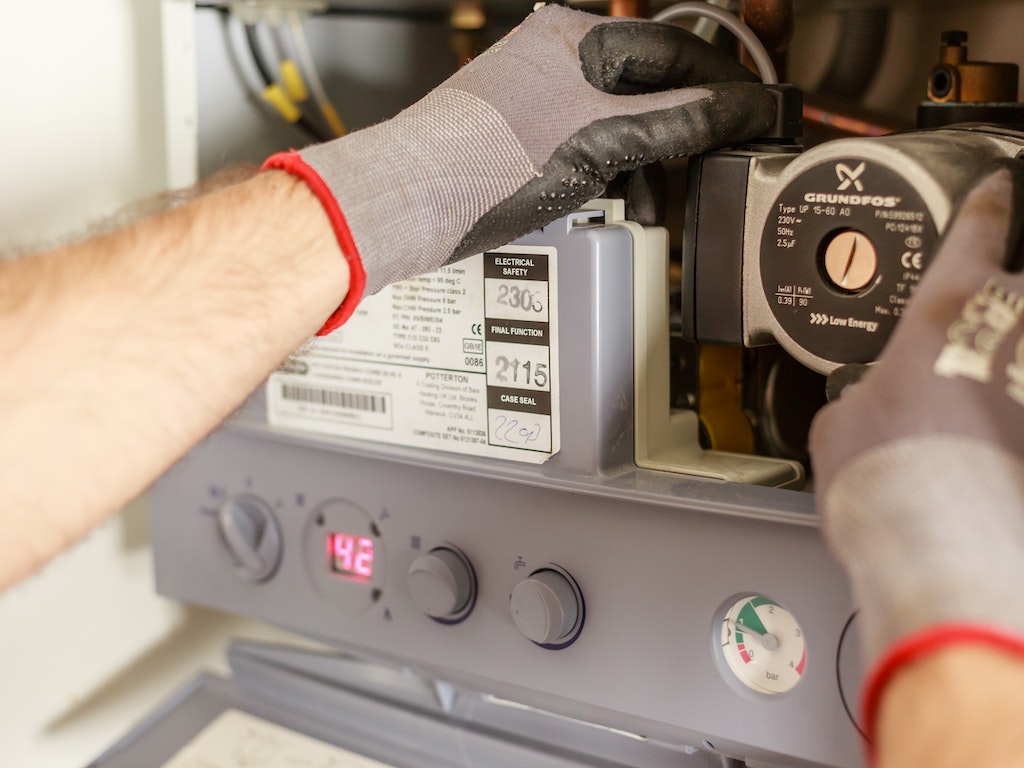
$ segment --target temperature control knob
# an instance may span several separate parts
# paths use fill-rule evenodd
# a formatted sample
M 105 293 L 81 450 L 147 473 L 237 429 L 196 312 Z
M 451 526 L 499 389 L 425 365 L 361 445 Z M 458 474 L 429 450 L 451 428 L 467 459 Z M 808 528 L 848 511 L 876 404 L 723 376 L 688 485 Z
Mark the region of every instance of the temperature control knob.
M 471 563 L 465 555 L 452 546 L 436 547 L 413 562 L 408 572 L 408 589 L 413 602 L 423 613 L 443 623 L 454 623 L 466 618 L 474 606 L 476 595 L 476 578 Z
M 514 623 L 525 636 L 535 643 L 544 647 L 559 648 L 569 644 L 575 639 L 582 627 L 583 615 L 582 596 L 578 586 L 569 574 L 549 567 L 535 572 L 515 586 L 511 595 L 510 606 Z
M 234 497 L 223 503 L 217 513 L 217 523 L 219 534 L 237 573 L 251 581 L 263 581 L 272 575 L 280 560 L 282 549 L 282 538 L 276 518 L 268 505 L 257 496 L 247 494 Z

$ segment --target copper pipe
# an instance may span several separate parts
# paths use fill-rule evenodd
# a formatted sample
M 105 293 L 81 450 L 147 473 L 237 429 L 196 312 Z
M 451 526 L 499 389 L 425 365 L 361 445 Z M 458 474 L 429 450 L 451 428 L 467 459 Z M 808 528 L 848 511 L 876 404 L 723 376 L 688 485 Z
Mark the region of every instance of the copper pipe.
M 767 49 L 782 82 L 786 82 L 786 63 L 788 48 L 794 32 L 794 19 L 793 0 L 741 0 L 740 18 L 751 28 Z M 748 67 L 752 64 L 747 52 L 743 51 L 740 57 Z
M 850 103 L 814 93 L 804 93 L 803 113 L 805 136 L 812 144 L 825 140 L 850 136 L 878 136 L 910 129 L 914 125 L 897 117 L 870 111 Z
M 642 18 L 646 18 L 650 16 L 650 5 L 649 0 L 610 0 L 608 10 L 608 15 L 613 16 Z

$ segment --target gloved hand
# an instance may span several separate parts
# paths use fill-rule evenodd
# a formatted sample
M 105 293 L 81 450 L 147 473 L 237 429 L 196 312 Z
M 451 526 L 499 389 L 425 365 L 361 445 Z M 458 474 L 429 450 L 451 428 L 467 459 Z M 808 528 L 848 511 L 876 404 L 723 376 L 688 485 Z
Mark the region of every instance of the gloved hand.
M 1006 160 L 989 170 L 963 200 L 935 257 L 877 365 L 817 415 L 810 435 L 818 508 L 826 540 L 848 572 L 860 612 L 858 620 L 864 653 L 873 670 L 864 695 L 865 720 L 870 734 L 879 697 L 892 673 L 918 656 L 953 642 L 983 642 L 1024 655 L 1024 615 L 1020 598 L 1024 575 L 1024 276 L 1006 268 L 1019 269 L 1024 253 L 1020 229 L 1024 218 L 1024 161 Z
M 320 334 L 331 331 L 351 314 L 363 293 L 374 293 L 383 286 L 507 242 L 552 221 L 598 195 L 617 173 L 669 157 L 697 153 L 749 139 L 768 129 L 774 113 L 774 103 L 753 75 L 735 60 L 676 26 L 603 17 L 549 5 L 531 15 L 515 30 L 414 105 L 388 121 L 331 142 L 272 157 L 264 167 L 284 169 L 304 179 L 324 204 L 350 265 L 351 285 L 348 297 Z

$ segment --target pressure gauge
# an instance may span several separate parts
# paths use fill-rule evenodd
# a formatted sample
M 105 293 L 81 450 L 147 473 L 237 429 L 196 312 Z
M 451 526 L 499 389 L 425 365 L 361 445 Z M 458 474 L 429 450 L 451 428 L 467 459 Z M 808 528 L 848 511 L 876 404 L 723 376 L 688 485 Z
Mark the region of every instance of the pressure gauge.
M 748 688 L 764 694 L 780 694 L 793 689 L 800 681 L 805 670 L 807 649 L 802 630 L 793 615 L 771 599 L 761 596 L 747 596 L 732 604 L 722 621 L 720 641 L 722 653 L 729 671 Z

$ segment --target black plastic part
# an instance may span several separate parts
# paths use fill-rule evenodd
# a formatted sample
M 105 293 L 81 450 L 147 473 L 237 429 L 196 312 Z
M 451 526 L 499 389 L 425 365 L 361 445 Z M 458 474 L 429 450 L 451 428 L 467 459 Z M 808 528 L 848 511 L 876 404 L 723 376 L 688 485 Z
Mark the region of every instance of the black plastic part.
M 828 375 L 825 389 L 826 397 L 829 402 L 836 400 L 847 386 L 857 383 L 870 369 L 870 365 L 858 363 L 849 363 L 836 368 Z
M 952 72 L 950 68 L 945 66 L 935 67 L 930 76 L 930 90 L 936 99 L 942 99 L 949 95 L 953 89 L 955 80 Z
M 948 30 L 941 33 L 941 39 L 943 46 L 963 46 L 968 40 L 968 32 L 961 30 Z
M 684 339 L 692 342 L 743 345 L 742 283 L 744 222 L 750 155 L 722 152 L 692 158 L 690 164 L 684 225 L 682 264 L 682 332 Z
M 776 106 L 776 115 L 772 126 L 769 131 L 753 140 L 751 144 L 760 145 L 766 143 L 781 143 L 790 144 L 803 135 L 802 113 L 803 105 L 803 95 L 801 90 L 792 84 L 775 84 L 765 86 L 774 98 Z
M 1007 126 L 1024 127 L 1024 103 L 1016 102 L 980 102 L 976 103 L 954 102 L 934 103 L 929 101 L 920 103 L 917 112 L 917 127 L 921 129 L 933 129 L 961 123 L 984 123 Z
M 701 178 L 706 155 L 699 155 L 689 158 L 688 165 L 684 208 L 681 259 L 680 312 L 680 335 L 684 342 L 693 343 L 697 340 L 696 323 L 696 288 L 695 279 L 697 244 L 697 230 L 699 211 Z

